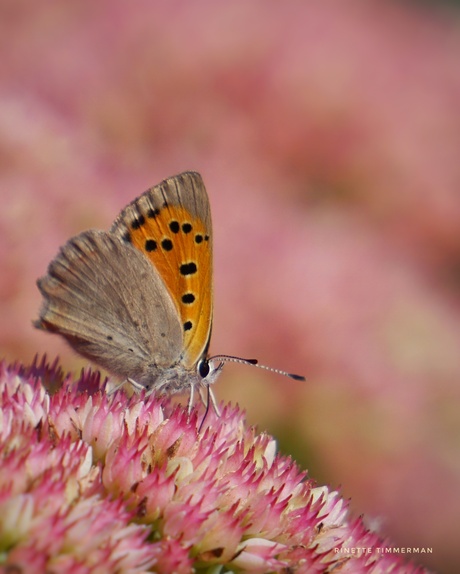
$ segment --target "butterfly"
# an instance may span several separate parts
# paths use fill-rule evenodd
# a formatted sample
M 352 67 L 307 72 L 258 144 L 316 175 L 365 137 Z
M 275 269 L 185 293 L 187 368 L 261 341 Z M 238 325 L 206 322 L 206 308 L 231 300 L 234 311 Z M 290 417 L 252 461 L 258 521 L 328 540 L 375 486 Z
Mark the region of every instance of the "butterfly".
M 194 388 L 207 390 L 217 412 L 217 405 L 209 386 L 217 379 L 225 360 L 258 364 L 255 360 L 222 355 L 208 357 L 213 318 L 212 227 L 209 200 L 201 176 L 195 172 L 186 172 L 167 179 L 149 189 L 123 209 L 109 231 L 88 230 L 70 239 L 51 262 L 46 275 L 36 282 L 44 300 L 38 318 L 33 324 L 39 329 L 60 334 L 79 354 L 140 389 L 161 394 L 168 394 L 190 390 L 189 411 L 192 407 Z M 273 369 L 269 369 L 298 379 L 302 377 Z

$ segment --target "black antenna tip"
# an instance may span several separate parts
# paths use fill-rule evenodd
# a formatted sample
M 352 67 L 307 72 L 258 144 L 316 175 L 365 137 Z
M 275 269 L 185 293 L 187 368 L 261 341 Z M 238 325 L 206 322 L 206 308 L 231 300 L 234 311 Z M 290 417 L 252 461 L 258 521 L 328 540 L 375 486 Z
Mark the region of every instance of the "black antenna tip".
M 257 365 L 259 361 L 256 359 L 244 359 L 244 361 L 252 365 Z
M 306 381 L 306 379 L 305 377 L 300 375 L 294 374 L 289 373 L 288 376 L 293 379 L 295 380 L 302 381 Z

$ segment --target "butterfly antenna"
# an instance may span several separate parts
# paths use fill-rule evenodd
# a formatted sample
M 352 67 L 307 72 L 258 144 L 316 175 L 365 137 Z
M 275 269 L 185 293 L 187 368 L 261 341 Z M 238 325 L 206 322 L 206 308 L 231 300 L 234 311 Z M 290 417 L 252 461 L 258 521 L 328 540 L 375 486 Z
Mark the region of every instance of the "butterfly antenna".
M 295 380 L 304 381 L 306 380 L 304 376 L 299 375 L 291 373 L 264 365 L 260 364 L 257 359 L 247 359 L 239 357 L 228 355 L 216 355 L 209 358 L 208 361 L 218 361 L 222 363 L 227 362 L 232 362 L 251 365 L 256 367 L 262 369 L 291 378 Z

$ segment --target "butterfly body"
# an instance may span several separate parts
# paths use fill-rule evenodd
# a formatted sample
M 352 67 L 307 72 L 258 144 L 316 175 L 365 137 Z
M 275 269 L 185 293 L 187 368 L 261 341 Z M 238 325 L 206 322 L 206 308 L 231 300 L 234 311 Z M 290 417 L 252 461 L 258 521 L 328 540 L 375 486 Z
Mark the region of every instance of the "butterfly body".
M 200 384 L 210 384 L 217 376 L 220 369 L 213 369 L 206 363 L 212 323 L 212 230 L 209 202 L 200 174 L 186 172 L 163 182 L 147 191 L 127 206 L 120 214 L 109 231 L 88 230 L 69 240 L 50 264 L 46 275 L 37 281 L 44 300 L 39 317 L 35 324 L 37 328 L 61 334 L 77 352 L 123 379 L 134 381 L 137 386 L 161 393 L 180 392 Z

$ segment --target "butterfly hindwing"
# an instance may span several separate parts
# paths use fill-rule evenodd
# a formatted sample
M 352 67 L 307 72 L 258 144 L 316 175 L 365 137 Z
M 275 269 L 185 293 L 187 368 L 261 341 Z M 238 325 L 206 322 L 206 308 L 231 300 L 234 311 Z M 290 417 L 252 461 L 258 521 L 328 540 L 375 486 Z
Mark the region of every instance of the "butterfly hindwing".
M 37 282 L 44 299 L 36 327 L 61 334 L 77 352 L 121 377 L 134 379 L 141 384 L 147 377 L 151 382 L 156 368 L 168 367 L 178 361 L 183 345 L 182 325 L 178 320 L 174 305 L 157 271 L 139 252 L 108 232 L 89 230 L 69 240 L 49 266 L 47 275 Z

